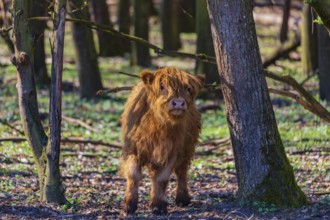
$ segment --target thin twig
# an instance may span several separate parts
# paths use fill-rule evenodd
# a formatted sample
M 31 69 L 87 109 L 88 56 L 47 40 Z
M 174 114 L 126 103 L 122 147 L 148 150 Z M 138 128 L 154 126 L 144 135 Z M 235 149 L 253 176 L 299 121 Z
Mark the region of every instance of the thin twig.
M 320 117 L 322 119 L 329 123 L 330 123 L 330 114 L 328 110 L 323 106 L 310 94 L 292 77 L 289 75 L 285 75 L 281 76 L 274 73 L 265 69 L 264 68 L 264 72 L 266 76 L 273 79 L 284 83 L 289 85 L 299 93 L 301 97 L 300 99 L 299 97 L 299 102 L 296 98 L 296 100 L 303 105 L 303 107 Z M 301 101 L 301 99 L 302 97 L 306 100 Z
M 16 128 L 8 123 L 1 119 L 0 118 L 0 123 L 6 126 L 7 126 L 12 129 L 16 131 L 21 135 L 24 135 L 24 132 Z

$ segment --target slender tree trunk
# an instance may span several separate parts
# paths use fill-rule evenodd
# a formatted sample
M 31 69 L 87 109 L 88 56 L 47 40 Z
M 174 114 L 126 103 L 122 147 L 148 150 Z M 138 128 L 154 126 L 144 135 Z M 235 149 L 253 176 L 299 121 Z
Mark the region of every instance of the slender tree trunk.
M 121 39 L 118 38 L 102 31 L 97 31 L 99 50 L 99 56 L 105 57 L 114 56 L 121 56 L 123 55 L 123 51 Z M 113 25 L 110 19 L 111 17 L 106 0 L 91 0 L 90 2 L 91 6 L 91 10 L 93 15 L 94 21 L 99 24 L 105 25 L 109 27 L 113 28 Z
M 119 3 L 118 17 L 119 27 L 119 31 L 124 33 L 129 34 L 130 32 L 131 19 L 130 18 L 130 0 L 120 0 Z M 123 50 L 126 53 L 130 53 L 131 51 L 131 44 L 130 42 L 126 40 L 122 40 Z
M 50 82 L 50 77 L 48 76 L 46 62 L 45 48 L 44 37 L 44 32 L 46 28 L 46 23 L 43 21 L 31 20 L 29 23 L 31 32 L 33 37 L 35 46 L 34 55 L 34 68 L 35 74 L 36 84 L 41 86 L 43 86 L 41 85 L 48 86 Z M 43 0 L 34 0 L 32 6 L 31 4 L 32 16 L 35 17 L 39 17 L 46 16 L 47 2 Z
M 13 3 L 14 18 L 13 34 L 15 49 L 15 57 L 11 60 L 17 69 L 17 86 L 19 101 L 20 115 L 25 135 L 32 149 L 38 173 L 40 190 L 40 199 L 42 202 L 55 203 L 61 204 L 66 202 L 64 194 L 64 190 L 61 183 L 59 168 L 58 164 L 59 152 L 58 148 L 53 151 L 48 147 L 48 138 L 43 129 L 39 115 L 36 90 L 34 78 L 33 47 L 32 37 L 27 20 L 30 16 L 29 11 L 32 1 L 30 0 L 14 0 Z M 59 1 L 59 5 L 62 5 L 62 11 L 65 11 L 64 3 Z M 64 16 L 62 12 L 59 16 L 63 23 Z
M 150 4 L 149 6 L 150 2 L 149 0 L 134 0 L 134 35 L 142 38 L 148 41 L 149 37 L 149 26 L 148 22 L 149 20 Z M 138 65 L 142 66 L 147 67 L 151 65 L 151 59 L 149 50 L 150 49 L 140 44 L 134 43 L 133 44 L 132 64 L 134 65 Z
M 290 14 L 291 6 L 291 0 L 285 0 L 285 2 L 283 8 L 283 12 L 282 23 L 280 31 L 280 42 L 283 43 L 288 40 L 288 30 Z
M 330 47 L 330 38 L 328 30 L 322 25 L 318 25 L 318 30 L 317 34 L 318 38 L 318 57 L 319 75 L 319 79 L 320 99 L 330 101 Z M 330 12 L 330 0 L 324 0 L 323 4 Z
M 306 197 L 296 183 L 292 169 L 286 156 L 278 130 L 268 91 L 259 51 L 257 39 L 252 12 L 252 1 L 208 0 L 208 7 L 217 62 L 226 107 L 228 124 L 234 152 L 239 189 L 238 194 L 241 201 L 262 201 L 284 207 L 295 207 L 306 204 Z
M 200 54 L 200 53 L 212 56 L 214 57 L 215 55 L 211 31 L 210 22 L 207 9 L 207 2 L 204 0 L 196 0 L 197 15 L 196 16 L 197 26 L 196 24 L 197 36 L 197 53 Z M 206 84 L 219 83 L 220 81 L 218 70 L 216 65 L 203 62 L 199 60 L 196 60 L 196 66 L 195 70 L 196 74 L 205 75 L 206 79 L 205 82 Z M 218 90 L 218 95 L 222 94 Z
M 76 56 L 76 62 L 79 76 L 80 90 L 80 97 L 89 99 L 90 98 L 96 97 L 97 91 L 102 89 L 101 77 L 98 65 L 97 55 L 94 43 L 92 30 L 84 24 L 76 23 L 72 23 L 73 40 L 75 48 Z M 78 19 L 89 20 L 90 18 L 87 8 L 83 6 L 84 4 L 84 0 L 70 0 L 69 4 L 71 11 L 75 11 L 72 13 L 72 17 Z
M 178 50 L 181 46 L 179 28 L 179 21 L 178 17 L 179 11 L 179 4 L 178 0 L 162 0 L 161 11 L 161 26 L 162 30 L 163 48 L 167 50 Z
M 302 32 L 301 36 L 302 42 L 302 62 L 303 70 L 304 74 L 309 75 L 316 71 L 318 68 L 318 63 L 317 42 L 317 26 L 313 21 L 315 17 L 316 19 L 316 14 L 312 11 L 311 7 L 307 5 L 304 5 L 303 11 L 302 22 Z

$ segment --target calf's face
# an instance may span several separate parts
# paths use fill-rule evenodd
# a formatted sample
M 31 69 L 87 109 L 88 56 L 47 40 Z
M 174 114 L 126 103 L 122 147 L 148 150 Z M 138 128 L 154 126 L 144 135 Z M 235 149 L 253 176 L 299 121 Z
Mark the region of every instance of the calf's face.
M 153 110 L 159 117 L 164 118 L 177 119 L 184 118 L 186 114 L 194 103 L 196 97 L 204 82 L 204 78 L 197 76 L 193 76 L 183 71 L 173 68 L 163 68 L 165 69 L 160 69 L 154 72 L 145 71 L 141 73 L 141 77 L 143 81 L 147 91 L 148 95 L 148 99 L 149 105 Z

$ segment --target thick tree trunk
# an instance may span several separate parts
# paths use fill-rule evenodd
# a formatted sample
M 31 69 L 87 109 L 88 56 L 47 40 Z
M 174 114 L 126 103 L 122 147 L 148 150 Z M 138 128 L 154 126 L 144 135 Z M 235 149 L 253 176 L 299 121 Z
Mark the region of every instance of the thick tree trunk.
M 282 23 L 280 31 L 280 42 L 283 43 L 288 40 L 288 30 L 290 14 L 291 6 L 291 0 L 285 0 L 285 2 L 283 8 L 283 12 Z
M 124 33 L 129 34 L 130 32 L 131 19 L 130 18 L 130 0 L 120 0 L 119 3 L 118 17 L 119 27 L 119 31 Z M 131 51 L 131 43 L 128 41 L 124 39 L 122 40 L 123 50 L 126 53 L 130 53 Z
M 207 9 L 207 2 L 204 0 L 196 0 L 196 7 L 197 8 L 196 15 L 196 20 L 197 26 L 196 24 L 197 34 L 197 54 L 201 54 L 200 53 L 215 57 L 214 47 L 213 44 L 211 31 L 210 22 Z M 206 79 L 205 82 L 206 84 L 219 83 L 220 81 L 218 70 L 216 65 L 203 62 L 200 60 L 196 60 L 196 66 L 195 70 L 196 74 L 205 75 Z M 218 95 L 222 94 L 218 90 Z
M 149 37 L 149 26 L 148 22 L 149 20 L 150 4 L 149 6 L 150 2 L 149 0 L 134 0 L 134 32 L 135 36 L 142 38 L 148 41 Z M 132 60 L 132 64 L 147 67 L 151 65 L 151 59 L 149 49 L 143 45 L 137 43 L 133 43 Z
M 97 55 L 94 43 L 92 30 L 84 24 L 78 23 L 72 23 L 72 27 L 73 39 L 75 48 L 76 56 L 76 63 L 78 71 L 79 76 L 80 90 L 80 97 L 89 99 L 95 97 L 97 92 L 102 89 L 101 77 L 98 65 Z M 90 18 L 87 7 L 83 7 L 84 0 L 73 0 L 68 2 L 71 10 L 75 12 L 72 13 L 72 17 L 78 19 L 89 20 Z M 80 10 L 74 10 L 78 8 Z
M 59 172 L 59 167 L 57 162 L 53 160 L 54 156 L 47 146 L 48 142 L 48 139 L 43 129 L 39 115 L 36 90 L 34 78 L 33 64 L 33 45 L 31 32 L 30 32 L 27 18 L 30 17 L 29 11 L 32 1 L 30 0 L 14 0 L 13 2 L 14 18 L 13 34 L 15 49 L 15 57 L 11 60 L 17 69 L 17 86 L 19 101 L 20 115 L 25 135 L 32 149 L 38 173 L 40 190 L 40 200 L 44 202 L 61 204 L 66 202 L 63 187 L 62 188 Z M 59 152 L 53 152 L 59 156 Z
M 163 44 L 163 48 L 167 50 L 178 50 L 181 46 L 179 28 L 179 21 L 178 17 L 179 11 L 179 2 L 176 0 L 162 0 L 161 11 L 161 24 L 162 34 Z
M 295 207 L 306 204 L 306 197 L 296 183 L 292 169 L 286 156 L 278 130 L 268 91 L 259 51 L 253 18 L 251 1 L 208 0 L 208 7 L 217 62 L 226 107 L 228 124 L 234 152 L 239 189 L 238 194 L 241 201 L 262 201 L 284 207 Z
M 46 23 L 43 21 L 31 20 L 29 23 L 31 32 L 33 37 L 35 46 L 34 55 L 34 68 L 35 74 L 36 84 L 42 86 L 48 86 L 50 82 L 50 77 L 48 76 L 46 62 L 45 48 L 44 37 L 44 32 L 46 27 Z M 46 1 L 42 0 L 35 0 L 31 6 L 32 14 L 33 17 L 39 17 L 46 16 L 46 12 L 47 6 Z
M 316 71 L 318 68 L 318 63 L 317 42 L 317 26 L 318 25 L 313 22 L 313 16 L 315 19 L 316 15 L 312 10 L 311 7 L 307 5 L 305 5 L 303 9 L 302 24 L 302 32 L 301 36 L 302 46 L 302 62 L 303 70 L 304 74 L 309 75 Z
M 330 61 L 329 63 L 330 57 L 330 38 L 328 30 L 322 25 L 318 25 L 318 30 L 317 34 L 318 38 L 318 55 L 319 77 L 319 81 L 320 97 L 323 101 L 324 100 L 330 101 Z M 324 2 L 323 0 L 323 4 L 329 11 L 330 9 L 330 0 L 325 0 Z
M 118 38 L 102 31 L 97 31 L 99 50 L 99 56 L 105 57 L 114 56 L 121 56 L 123 55 L 123 51 L 121 39 Z M 91 10 L 93 15 L 94 21 L 99 24 L 105 25 L 109 27 L 113 28 L 113 25 L 110 19 L 111 17 L 106 0 L 91 0 L 90 2 L 91 6 Z

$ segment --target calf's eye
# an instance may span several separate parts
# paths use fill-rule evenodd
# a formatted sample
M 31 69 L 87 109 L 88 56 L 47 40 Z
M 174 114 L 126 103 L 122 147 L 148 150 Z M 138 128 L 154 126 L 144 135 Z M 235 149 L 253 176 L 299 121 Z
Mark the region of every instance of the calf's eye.
M 188 87 L 185 89 L 187 94 L 190 95 L 191 95 L 192 91 L 190 87 Z

